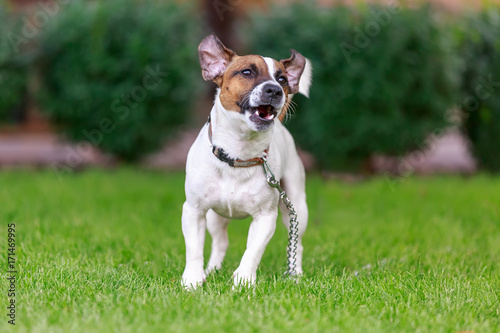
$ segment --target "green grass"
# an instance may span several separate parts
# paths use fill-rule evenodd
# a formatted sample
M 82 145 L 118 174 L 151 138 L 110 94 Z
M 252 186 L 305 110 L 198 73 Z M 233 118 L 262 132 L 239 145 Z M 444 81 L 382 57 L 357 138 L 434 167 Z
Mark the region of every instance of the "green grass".
M 185 253 L 180 222 L 183 199 L 183 173 L 169 174 L 122 169 L 113 171 L 92 171 L 64 176 L 61 182 L 52 172 L 13 171 L 0 173 L 0 237 L 2 252 L 1 315 L 0 332 L 15 331 L 7 322 L 6 267 L 7 223 L 16 222 L 19 277 L 16 296 L 17 312 L 15 332 L 254 332 L 258 331 L 279 332 L 500 332 L 500 178 L 483 175 L 469 179 L 455 177 L 411 178 L 395 184 L 379 178 L 356 184 L 327 181 L 311 174 L 308 179 L 308 199 L 311 217 L 305 238 L 304 277 L 297 282 L 284 279 L 287 235 L 281 223 L 267 249 L 258 272 L 257 287 L 232 292 L 231 276 L 244 251 L 249 221 L 236 221 L 230 225 L 230 246 L 224 268 L 210 277 L 204 287 L 193 292 L 185 292 L 180 285 Z

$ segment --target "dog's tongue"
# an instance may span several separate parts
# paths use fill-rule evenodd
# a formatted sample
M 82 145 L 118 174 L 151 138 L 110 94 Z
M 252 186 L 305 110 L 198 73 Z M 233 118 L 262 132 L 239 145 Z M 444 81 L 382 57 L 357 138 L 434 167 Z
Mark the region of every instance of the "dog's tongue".
M 272 119 L 274 116 L 272 110 L 273 109 L 272 106 L 268 105 L 261 105 L 257 107 L 257 112 L 259 117 L 265 119 Z

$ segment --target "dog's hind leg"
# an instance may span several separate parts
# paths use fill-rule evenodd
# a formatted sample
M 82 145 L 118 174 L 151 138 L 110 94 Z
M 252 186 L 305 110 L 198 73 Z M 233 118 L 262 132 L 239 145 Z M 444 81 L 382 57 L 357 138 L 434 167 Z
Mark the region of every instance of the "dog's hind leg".
M 212 245 L 210 258 L 205 272 L 207 275 L 213 271 L 222 267 L 222 263 L 224 258 L 229 244 L 228 237 L 227 227 L 230 221 L 229 219 L 222 217 L 216 213 L 212 210 L 209 210 L 207 214 L 207 227 L 212 239 Z
M 306 201 L 305 184 L 305 172 L 300 160 L 290 165 L 293 165 L 284 176 L 281 182 L 284 189 L 294 207 L 297 214 L 298 226 L 298 237 L 296 259 L 296 265 L 295 274 L 303 274 L 302 264 L 303 252 L 302 238 L 305 232 L 308 221 L 308 209 Z M 290 221 L 287 207 L 280 201 L 280 210 L 282 214 L 282 221 L 289 232 Z

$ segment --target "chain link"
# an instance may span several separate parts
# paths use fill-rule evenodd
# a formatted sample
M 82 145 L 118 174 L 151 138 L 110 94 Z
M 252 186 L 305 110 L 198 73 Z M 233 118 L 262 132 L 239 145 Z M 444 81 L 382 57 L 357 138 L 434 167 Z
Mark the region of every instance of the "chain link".
M 265 157 L 263 166 L 266 177 L 268 183 L 272 188 L 276 188 L 279 192 L 281 199 L 287 208 L 289 212 L 290 221 L 289 230 L 289 236 L 287 250 L 287 264 L 288 268 L 285 274 L 292 276 L 296 276 L 296 259 L 298 239 L 298 224 L 297 215 L 292 203 L 280 185 L 280 183 L 275 177 Z

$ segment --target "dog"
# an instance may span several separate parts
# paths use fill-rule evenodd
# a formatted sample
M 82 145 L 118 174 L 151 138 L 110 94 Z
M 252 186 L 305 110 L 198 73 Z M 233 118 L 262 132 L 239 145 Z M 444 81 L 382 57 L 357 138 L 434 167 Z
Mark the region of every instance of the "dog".
M 293 94 L 299 92 L 307 96 L 311 82 L 311 67 L 308 60 L 295 50 L 291 50 L 291 57 L 279 61 L 257 55 L 239 56 L 227 47 L 213 34 L 204 38 L 198 48 L 203 79 L 217 83 L 217 91 L 208 122 L 204 126 L 189 151 L 186 164 L 185 200 L 182 213 L 182 229 L 186 246 L 186 265 L 182 277 L 182 285 L 187 289 L 195 289 L 203 284 L 208 274 L 221 267 L 229 244 L 227 230 L 230 219 L 242 219 L 252 215 L 247 242 L 247 246 L 239 266 L 233 274 L 234 285 L 246 284 L 251 285 L 256 282 L 256 272 L 266 247 L 274 233 L 280 204 L 284 225 L 289 227 L 289 217 L 287 209 L 280 200 L 278 191 L 268 185 L 262 166 L 265 158 L 276 177 L 280 181 L 296 210 L 299 223 L 295 274 L 302 275 L 302 260 L 303 252 L 302 239 L 307 225 L 308 215 L 305 188 L 305 170 L 296 150 L 294 140 L 282 123 L 285 117 Z M 205 271 L 203 253 L 206 227 L 212 238 L 211 254 Z

